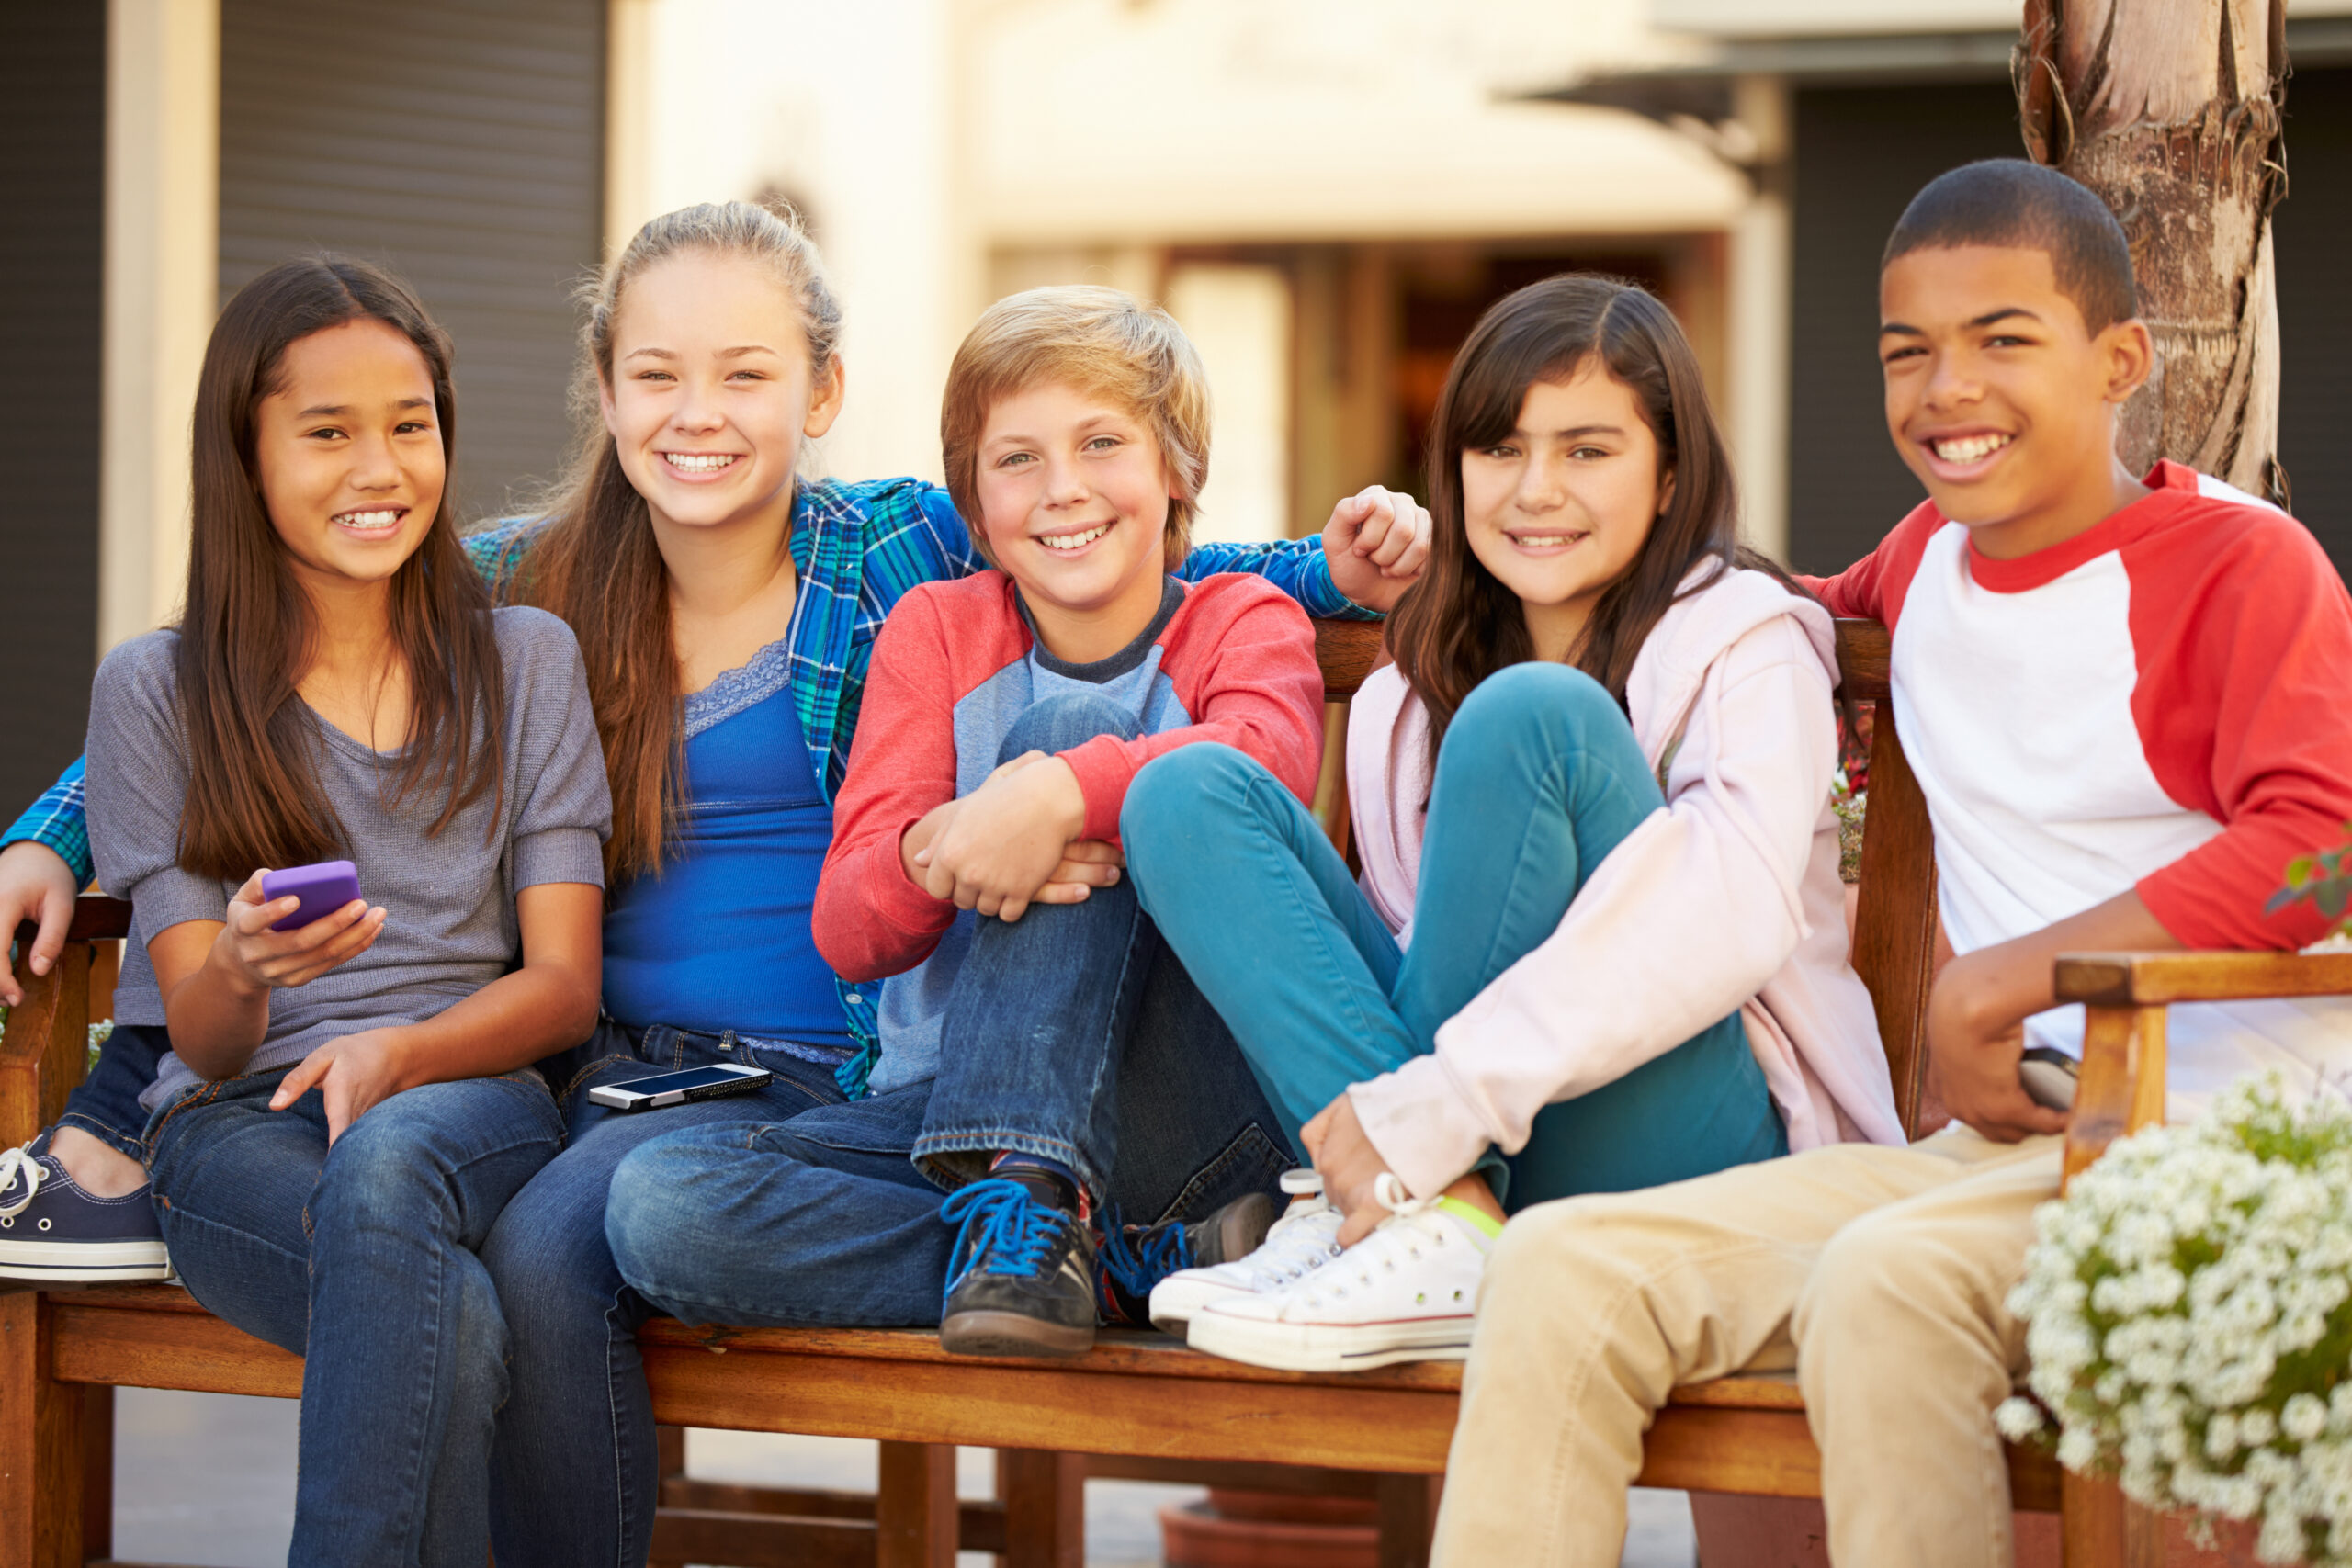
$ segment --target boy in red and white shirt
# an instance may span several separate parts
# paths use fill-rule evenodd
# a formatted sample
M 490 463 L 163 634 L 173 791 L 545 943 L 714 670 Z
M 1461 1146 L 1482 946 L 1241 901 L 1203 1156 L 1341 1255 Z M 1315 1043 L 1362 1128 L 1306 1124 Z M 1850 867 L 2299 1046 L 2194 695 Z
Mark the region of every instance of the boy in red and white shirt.
M 1442 1563 L 1615 1563 L 1648 1422 L 1676 1383 L 1794 1366 L 1821 1451 L 1831 1560 L 1843 1563 L 1989 1564 L 2010 1561 L 2010 1495 L 1994 1411 L 2024 1367 L 2023 1329 L 2004 1304 L 2033 1236 L 2032 1209 L 2057 1193 L 2065 1116 L 2029 1099 L 2018 1068 L 2029 1045 L 2080 1053 L 2080 1010 L 2054 1009 L 2052 959 L 2060 951 L 2300 947 L 2322 933 L 2307 906 L 2265 914 L 2288 860 L 2332 839 L 2352 813 L 2352 598 L 2307 532 L 2278 510 L 2168 462 L 2137 478 L 2114 455 L 2116 414 L 2154 366 L 2120 227 L 2093 195 L 2051 170 L 2009 159 L 1969 165 L 1929 184 L 1896 225 L 1882 271 L 1882 347 L 1890 434 L 1931 496 L 1865 562 L 1815 586 L 1834 611 L 1890 626 L 1894 712 L 1934 821 L 1942 925 L 1957 955 L 1937 976 L 1927 1020 L 1931 1068 L 1957 1122 L 1905 1149 L 1847 1144 L 1648 1193 L 1544 1205 L 1513 1220 L 1488 1265 L 1437 1545 Z M 2169 1084 L 2178 1115 L 2243 1072 L 2277 1066 L 2298 1087 L 2352 1067 L 2352 1001 L 2328 1000 L 2174 1008 Z

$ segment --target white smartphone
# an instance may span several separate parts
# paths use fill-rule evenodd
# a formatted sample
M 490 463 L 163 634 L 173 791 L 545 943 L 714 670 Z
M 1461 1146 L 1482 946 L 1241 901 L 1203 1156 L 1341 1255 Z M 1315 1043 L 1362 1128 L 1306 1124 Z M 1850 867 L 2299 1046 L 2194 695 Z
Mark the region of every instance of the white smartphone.
M 2059 1051 L 2041 1046 L 2024 1052 L 2020 1064 L 2020 1077 L 2026 1094 L 2037 1103 L 2050 1110 L 2070 1111 L 2074 1102 L 2079 1073 L 2079 1062 Z
M 763 1068 L 720 1064 L 660 1074 L 589 1089 L 591 1101 L 624 1111 L 638 1111 L 745 1092 L 769 1082 L 775 1075 Z

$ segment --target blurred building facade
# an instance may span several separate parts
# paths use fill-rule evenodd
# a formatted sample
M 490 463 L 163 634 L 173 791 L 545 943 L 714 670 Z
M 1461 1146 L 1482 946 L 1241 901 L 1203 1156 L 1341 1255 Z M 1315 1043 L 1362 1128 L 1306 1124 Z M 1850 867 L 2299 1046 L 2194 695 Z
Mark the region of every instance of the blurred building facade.
M 1880 434 L 1873 308 L 1877 249 L 1905 197 L 1937 170 L 2018 148 L 2006 74 L 2017 0 L 107 0 L 102 5 L 1 7 L 0 311 L 39 373 L 0 394 L 0 810 L 23 798 L 78 749 L 89 669 L 102 649 L 170 618 L 185 565 L 187 412 L 206 333 L 224 295 L 282 256 L 322 245 L 383 259 L 413 280 L 458 343 L 460 504 L 478 516 L 518 507 L 564 460 L 575 282 L 650 215 L 697 200 L 788 199 L 816 231 L 845 302 L 849 404 L 816 460 L 841 475 L 937 474 L 937 395 L 955 344 L 989 299 L 1040 282 L 1105 282 L 1167 303 L 1202 346 L 1217 401 L 1204 535 L 1267 538 L 1317 528 L 1335 498 L 1374 481 L 1419 490 L 1420 438 L 1452 351 L 1485 305 L 1521 284 L 1572 265 L 1604 268 L 1659 291 L 1690 330 L 1738 456 L 1752 541 L 1812 570 L 1862 552 L 1919 493 Z M 2302 511 L 2344 562 L 2352 551 L 2352 449 L 2321 434 L 2352 401 L 2352 299 L 2328 277 L 2352 197 L 2352 0 L 2296 0 L 2288 140 L 2296 184 L 2279 219 L 2278 276 L 2287 335 L 2283 451 Z

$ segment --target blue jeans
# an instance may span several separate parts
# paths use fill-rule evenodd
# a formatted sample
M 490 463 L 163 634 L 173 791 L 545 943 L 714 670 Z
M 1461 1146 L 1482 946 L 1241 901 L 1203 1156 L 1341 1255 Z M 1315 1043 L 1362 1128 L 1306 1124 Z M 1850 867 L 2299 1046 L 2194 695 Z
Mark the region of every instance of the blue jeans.
M 606 1229 L 623 1276 L 645 1296 L 688 1321 L 772 1325 L 925 1325 L 937 1324 L 954 1232 L 939 1219 L 940 1190 L 977 1177 L 995 1149 L 1036 1153 L 1069 1164 L 1116 1215 L 1139 1222 L 1193 1216 L 1250 1191 L 1269 1190 L 1294 1157 L 1231 1035 L 1163 944 L 1125 878 L 1077 905 L 1034 906 L 1017 921 L 983 920 L 952 987 L 937 1078 L 775 1123 L 700 1128 L 652 1141 L 625 1159 L 614 1179 Z M 1135 719 L 1109 702 L 1084 694 L 1040 701 L 1011 727 L 1001 756 L 1065 750 L 1099 733 L 1135 734 Z
M 782 1119 L 842 1100 L 831 1066 L 736 1038 L 658 1025 L 632 1031 L 609 1022 L 558 1067 L 551 1059 L 541 1070 L 560 1073 L 558 1100 L 570 1132 L 565 1150 L 524 1186 L 492 1229 L 481 1253 L 506 1316 L 511 1339 L 511 1393 L 496 1424 L 490 1505 L 492 1542 L 501 1568 L 641 1565 L 648 1554 L 660 1480 L 655 1425 L 635 1333 L 657 1311 L 623 1280 L 605 1239 L 605 1211 L 615 1168 L 638 1145 L 684 1129 Z M 775 1078 L 753 1093 L 639 1112 L 620 1112 L 588 1100 L 592 1087 L 714 1062 L 764 1066 Z
M 508 1329 L 490 1276 L 478 1255 L 502 1209 L 561 1147 L 561 1119 L 542 1080 L 531 1072 L 413 1088 L 370 1108 L 329 1149 L 322 1097 L 313 1089 L 283 1112 L 267 1109 L 283 1070 L 199 1086 L 159 1111 L 149 1130 L 150 1170 L 164 1241 L 189 1291 L 209 1309 L 244 1330 L 304 1357 L 296 1517 L 289 1564 L 481 1566 L 488 1545 L 488 1490 L 494 1414 L 508 1393 Z
M 149 1114 L 139 1106 L 139 1097 L 153 1083 L 161 1058 L 171 1048 L 164 1026 L 118 1025 L 101 1046 L 98 1056 L 84 1081 L 73 1090 L 56 1125 L 76 1127 L 136 1160 L 145 1158 L 143 1134 Z
M 1435 1031 L 1514 963 L 1553 934 L 1593 869 L 1664 801 L 1625 716 L 1597 682 L 1566 666 L 1526 662 L 1493 674 L 1471 693 L 1445 733 L 1428 809 L 1411 947 L 1403 953 L 1311 816 L 1264 768 L 1229 747 L 1189 746 L 1148 764 L 1128 791 L 1121 828 L 1131 873 L 1145 907 L 1235 1033 L 1290 1134 L 1341 1093 L 1434 1049 Z M 1785 1134 L 1736 1012 L 1601 1089 L 1542 1110 L 1525 1148 L 1504 1163 L 1490 1150 L 1483 1167 L 1510 1208 L 1578 1193 L 1627 1190 L 1694 1177 L 1786 1152 Z

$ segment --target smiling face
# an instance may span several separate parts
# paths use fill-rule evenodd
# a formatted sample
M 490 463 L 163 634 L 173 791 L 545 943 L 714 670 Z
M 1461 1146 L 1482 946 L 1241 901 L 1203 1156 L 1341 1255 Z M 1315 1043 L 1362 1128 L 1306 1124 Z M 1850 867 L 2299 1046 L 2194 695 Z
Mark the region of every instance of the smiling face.
M 1046 382 L 999 398 L 990 405 L 977 446 L 975 487 L 990 556 L 1021 587 L 1050 649 L 1062 658 L 1105 658 L 1148 626 L 1159 604 L 1166 568 L 1164 540 L 1173 488 L 1157 440 L 1133 414 L 1100 396 L 1060 382 Z M 1058 646 L 1050 622 L 1095 627 L 1090 646 L 1132 622 L 1132 629 L 1100 653 L 1070 653 Z
M 276 389 L 256 407 L 254 441 L 258 479 L 264 509 L 292 560 L 297 578 L 312 589 L 386 582 L 423 542 L 442 505 L 447 465 L 428 363 L 405 334 L 379 320 L 359 319 L 312 333 L 288 345 L 277 367 Z
M 1671 477 L 1659 474 L 1660 446 L 1633 391 L 1589 360 L 1565 381 L 1540 381 L 1527 389 L 1514 429 L 1492 446 L 1464 451 L 1460 457 L 1465 540 L 1479 562 L 1521 601 L 1539 659 L 1564 659 L 1602 593 L 1633 568 L 1671 492 Z
M 2134 319 L 2089 333 L 2078 305 L 2059 288 L 2049 253 L 2033 247 L 1965 246 L 1915 250 L 1897 257 L 1883 273 L 1881 347 L 1889 431 L 1900 454 L 1946 517 L 1968 525 L 1979 548 L 1997 558 L 2024 555 L 2080 533 L 2135 497 L 2140 488 L 2114 454 L 2114 411 L 2146 379 L 2154 360 L 2147 329 Z
M 770 515 L 789 507 L 802 440 L 823 434 L 839 412 L 843 386 L 837 359 L 821 377 L 812 376 L 807 331 L 790 294 L 764 265 L 749 258 L 688 251 L 658 262 L 629 281 L 613 320 L 611 368 L 602 389 L 604 418 L 628 480 L 646 500 L 657 525 L 707 528 Z

